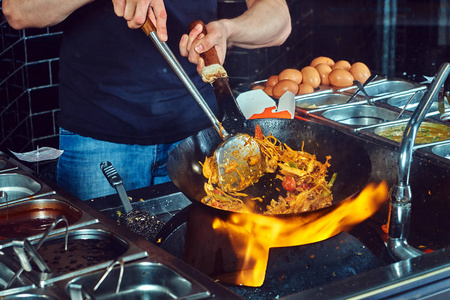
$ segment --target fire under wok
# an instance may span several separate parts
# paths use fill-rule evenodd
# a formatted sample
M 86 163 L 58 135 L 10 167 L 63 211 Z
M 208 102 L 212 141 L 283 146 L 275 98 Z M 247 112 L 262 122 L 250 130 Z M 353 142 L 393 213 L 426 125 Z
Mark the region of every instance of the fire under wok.
M 303 120 L 291 119 L 256 119 L 233 123 L 233 131 L 254 135 L 257 124 L 261 127 L 263 134 L 267 136 L 271 134 L 281 142 L 296 150 L 301 150 L 316 155 L 318 161 L 325 162 L 327 155 L 331 157 L 327 180 L 336 172 L 337 176 L 332 189 L 334 205 L 347 198 L 356 194 L 366 186 L 371 172 L 371 161 L 360 141 L 344 133 L 323 125 Z M 167 166 L 170 179 L 181 192 L 193 202 L 208 206 L 200 201 L 205 196 L 204 185 L 207 180 L 202 173 L 202 164 L 207 156 L 212 155 L 219 144 L 223 141 L 214 128 L 210 127 L 184 140 L 170 153 Z M 258 194 L 265 197 L 263 201 L 257 204 L 255 213 L 263 214 L 272 199 L 277 199 L 279 194 L 283 191 L 281 187 L 281 181 L 270 178 L 271 174 L 266 174 L 256 183 L 243 191 L 251 195 Z M 220 209 L 211 207 L 214 211 Z

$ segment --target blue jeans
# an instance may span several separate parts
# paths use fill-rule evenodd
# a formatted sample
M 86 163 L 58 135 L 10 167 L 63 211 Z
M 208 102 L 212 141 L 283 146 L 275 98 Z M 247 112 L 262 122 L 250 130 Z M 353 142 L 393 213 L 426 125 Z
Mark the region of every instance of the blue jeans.
M 82 200 L 87 200 L 116 193 L 116 191 L 109 183 L 100 168 L 101 161 L 110 161 L 113 165 L 123 180 L 125 190 L 131 190 L 170 181 L 166 168 L 166 163 L 170 152 L 179 142 L 171 144 L 149 145 L 134 145 L 120 144 L 103 141 L 81 136 L 60 128 L 60 149 L 64 151 L 58 160 L 56 176 L 58 186 L 69 192 Z

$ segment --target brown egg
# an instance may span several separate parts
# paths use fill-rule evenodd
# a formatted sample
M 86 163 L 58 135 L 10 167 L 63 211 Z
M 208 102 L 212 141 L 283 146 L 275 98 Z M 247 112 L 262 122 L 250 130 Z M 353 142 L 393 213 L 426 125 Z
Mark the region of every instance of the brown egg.
M 291 80 L 299 84 L 302 82 L 302 74 L 300 70 L 290 68 L 282 71 L 278 76 L 279 80 L 284 80 L 286 79 Z
M 264 90 L 265 88 L 265 86 L 261 85 L 256 85 L 252 87 L 252 90 L 256 90 L 259 89 Z
M 331 71 L 328 77 L 331 85 L 338 87 L 347 87 L 352 85 L 354 80 L 354 78 L 352 74 L 348 71 L 341 69 L 336 69 Z
M 307 83 L 303 83 L 299 85 L 298 95 L 302 95 L 312 93 L 314 92 L 314 88 L 309 84 Z
M 274 97 L 278 99 L 279 98 L 287 91 L 289 91 L 296 95 L 298 91 L 298 84 L 292 80 L 284 79 L 285 80 L 280 80 L 273 88 L 272 92 L 273 96 Z
M 371 73 L 369 69 L 364 63 L 360 62 L 355 62 L 352 66 L 350 70 L 350 72 L 356 80 L 360 81 L 363 85 L 367 79 L 371 76 Z
M 273 96 L 273 86 L 266 86 L 264 89 L 264 91 L 267 95 L 272 96 Z
M 278 75 L 273 75 L 271 76 L 267 79 L 266 86 L 272 87 L 275 86 L 276 82 L 277 84 L 279 80 Z
M 334 65 L 336 63 L 331 58 L 323 56 L 319 56 L 319 57 L 314 58 L 310 64 L 310 66 L 314 67 L 319 64 L 322 63 L 324 63 L 330 66 L 330 67 Z
M 335 69 L 343 69 L 349 71 L 351 67 L 351 65 L 348 61 L 344 60 L 339 60 L 341 61 L 337 61 L 332 67 L 333 71 Z
M 306 83 L 310 84 L 313 88 L 317 88 L 320 85 L 321 81 L 321 77 L 319 73 L 315 68 L 310 66 L 306 66 L 301 70 L 302 76 L 303 74 L 303 79 L 302 83 Z
M 330 85 L 329 79 L 328 78 L 329 74 L 332 70 L 332 68 L 328 65 L 324 63 L 321 63 L 315 66 L 315 67 L 317 71 L 318 71 L 321 79 L 321 84 L 326 86 Z

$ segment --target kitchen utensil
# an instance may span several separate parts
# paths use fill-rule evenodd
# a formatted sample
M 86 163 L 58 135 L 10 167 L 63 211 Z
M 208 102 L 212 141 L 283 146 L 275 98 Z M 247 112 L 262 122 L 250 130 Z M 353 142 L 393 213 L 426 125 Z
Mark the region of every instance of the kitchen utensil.
M 110 161 L 105 161 L 100 164 L 100 167 L 111 186 L 116 189 L 118 193 L 125 210 L 125 214 L 120 215 L 119 219 L 119 223 L 125 226 L 132 231 L 149 241 L 154 242 L 155 236 L 165 224 L 165 222 L 159 218 L 152 216 L 147 210 L 137 210 L 133 209 L 124 188 L 122 179 Z
M 354 80 L 353 83 L 358 87 L 359 91 L 363 92 L 364 95 L 368 97 L 371 96 L 366 92 L 365 87 L 359 80 Z
M 245 134 L 235 133 L 231 136 L 222 126 L 184 70 L 166 43 L 161 42 L 156 35 L 156 28 L 148 18 L 142 27 L 145 34 L 150 37 L 155 45 L 196 101 L 208 116 L 216 130 L 224 141 L 216 147 L 215 158 L 216 162 L 219 167 L 219 185 L 226 191 L 236 191 L 241 190 L 257 181 L 262 175 L 265 167 L 261 152 L 258 145 L 249 134 Z M 233 120 L 244 120 L 243 115 L 238 111 L 234 97 L 232 105 L 226 101 L 220 100 L 233 100 L 232 99 L 218 98 L 219 106 L 226 107 L 221 110 L 225 112 L 223 118 L 224 123 L 229 123 Z M 223 89 L 222 95 L 232 96 L 231 90 L 228 84 L 227 78 L 221 78 L 221 80 L 216 80 L 217 84 L 217 89 Z M 217 59 L 217 55 L 214 48 L 213 51 L 209 51 L 205 61 L 210 67 L 214 54 Z M 230 166 L 234 167 L 231 172 Z
M 292 119 L 257 119 L 244 121 L 235 129 L 240 132 L 253 133 L 257 124 L 260 126 L 264 135 L 271 134 L 279 140 L 295 150 L 302 150 L 316 155 L 318 161 L 325 161 L 327 155 L 332 156 L 327 174 L 337 173 L 337 178 L 332 188 L 333 198 L 333 205 L 360 191 L 366 185 L 371 172 L 372 164 L 363 143 L 342 132 L 326 126 L 305 120 Z M 202 205 L 201 200 L 206 194 L 204 190 L 204 184 L 208 180 L 203 176 L 201 163 L 221 141 L 215 133 L 213 128 L 208 128 L 184 140 L 170 153 L 167 165 L 169 175 L 173 183 L 189 199 L 193 202 Z M 255 213 L 263 213 L 272 199 L 277 199 L 280 192 L 281 180 L 268 181 L 265 174 L 257 183 L 243 191 L 251 196 L 260 195 L 262 202 L 249 200 L 251 204 L 257 206 Z M 230 214 L 228 212 L 207 206 L 216 214 Z
M 409 104 L 412 100 L 413 99 L 414 99 L 418 92 L 418 91 L 414 93 L 409 99 L 404 106 L 399 114 L 396 119 L 399 119 L 403 114 Z
M 129 200 L 126 192 L 123 185 L 123 181 L 122 179 L 110 161 L 103 161 L 100 165 L 100 167 L 103 173 L 112 187 L 115 188 L 118 194 L 123 206 L 126 213 L 128 213 L 132 210 L 132 206 Z
M 369 96 L 367 92 L 365 90 L 365 86 L 366 86 L 371 82 L 377 78 L 377 75 L 375 74 L 373 75 L 372 75 L 363 83 L 365 84 L 361 84 L 361 82 L 357 80 L 354 80 L 353 82 L 358 88 L 355 92 L 346 102 L 347 103 L 351 102 L 357 95 L 360 91 L 364 93 L 366 95 L 364 96 Z

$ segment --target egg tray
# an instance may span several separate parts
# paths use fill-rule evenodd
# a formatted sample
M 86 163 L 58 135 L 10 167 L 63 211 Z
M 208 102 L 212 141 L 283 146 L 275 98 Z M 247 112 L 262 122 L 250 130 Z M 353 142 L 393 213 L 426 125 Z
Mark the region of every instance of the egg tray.
M 117 221 L 95 209 L 85 202 L 80 200 L 69 193 L 48 182 L 33 171 L 4 153 L 0 151 L 0 175 L 19 174 L 35 180 L 42 188 L 34 194 L 0 205 L 0 212 L 10 209 L 12 217 L 14 211 L 29 206 L 33 207 L 41 203 L 62 205 L 79 217 L 76 221 L 68 226 L 69 240 L 74 240 L 70 247 L 81 245 L 88 248 L 84 250 L 70 248 L 67 254 L 73 256 L 64 258 L 64 263 L 58 260 L 57 253 L 50 253 L 58 250 L 62 246 L 66 231 L 66 226 L 59 226 L 51 232 L 40 249 L 45 251 L 43 257 L 53 273 L 42 273 L 35 266 L 31 272 L 23 272 L 10 288 L 6 288 L 6 284 L 20 268 L 20 264 L 14 253 L 13 246 L 26 238 L 32 245 L 36 245 L 42 237 L 43 233 L 5 239 L 0 242 L 0 250 L 5 254 L 0 256 L 0 297 L 16 297 L 30 299 L 69 299 L 67 286 L 71 280 L 83 278 L 92 274 L 102 274 L 112 265 L 123 260 L 125 267 L 135 263 L 148 263 L 155 264 L 162 270 L 171 276 L 173 291 L 168 289 L 169 293 L 178 294 L 182 288 L 184 299 L 199 299 L 212 295 L 226 299 L 232 299 L 239 298 L 232 292 L 218 284 L 208 277 L 162 249 L 156 245 L 147 241 L 124 226 L 118 225 Z M 104 260 L 102 252 L 92 257 L 96 246 L 104 245 L 98 249 L 110 250 L 116 247 L 108 246 L 110 241 L 118 242 L 120 251 Z M 165 288 L 157 283 L 150 285 L 146 282 L 142 287 Z M 56 244 L 48 246 L 48 242 L 59 240 Z M 85 240 L 90 237 L 92 241 L 86 244 Z M 106 242 L 98 244 L 97 238 Z M 186 290 L 186 284 L 192 288 Z M 110 293 L 114 294 L 114 289 L 110 289 Z

